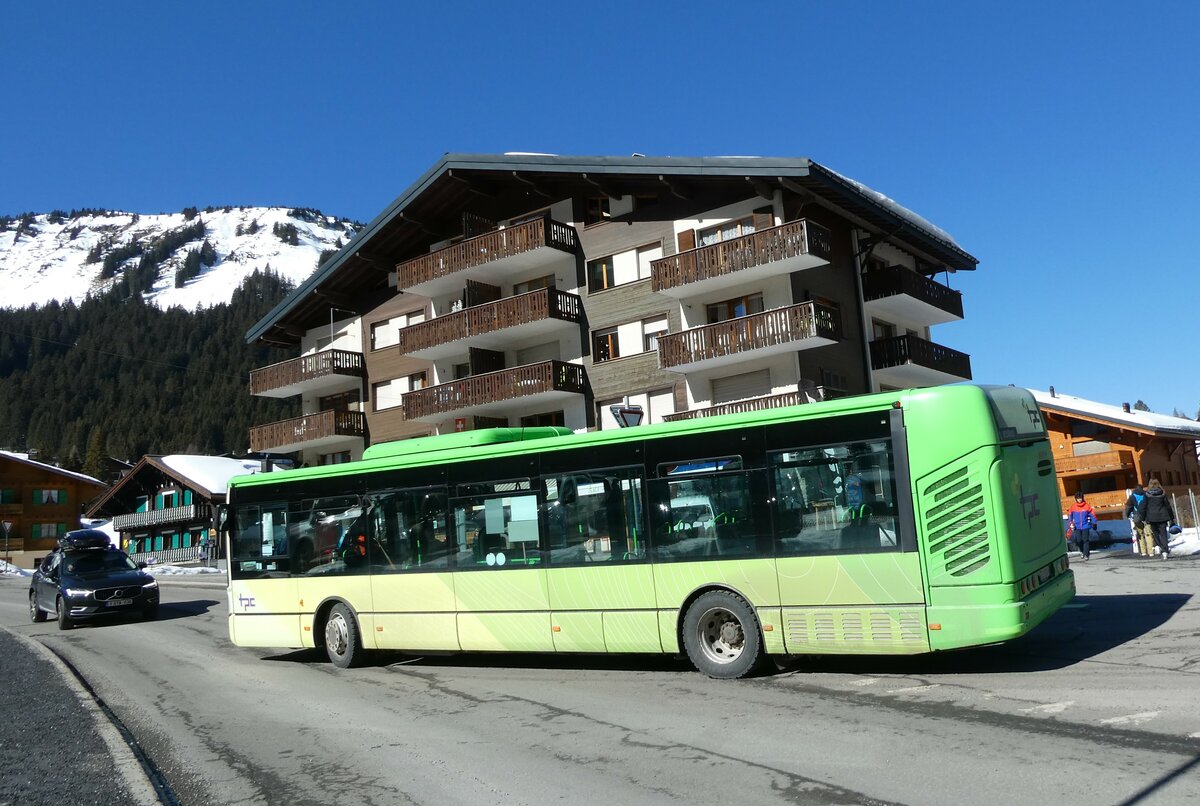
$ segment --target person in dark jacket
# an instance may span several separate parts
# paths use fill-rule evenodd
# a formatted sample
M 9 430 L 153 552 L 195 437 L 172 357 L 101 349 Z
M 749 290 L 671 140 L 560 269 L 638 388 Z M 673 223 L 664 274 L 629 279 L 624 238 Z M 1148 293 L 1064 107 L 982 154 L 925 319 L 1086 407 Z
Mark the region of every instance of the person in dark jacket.
M 1150 526 L 1154 539 L 1160 551 L 1162 559 L 1166 560 L 1169 555 L 1169 537 L 1167 529 L 1175 524 L 1175 515 L 1170 502 L 1157 479 L 1151 479 L 1146 490 L 1146 495 L 1138 508 L 1138 520 Z
M 1086 500 L 1083 491 L 1075 492 L 1075 502 L 1067 513 L 1072 533 L 1085 561 L 1090 558 L 1090 543 L 1092 531 L 1098 524 L 1094 509 Z
M 1146 557 L 1152 556 L 1154 540 L 1151 530 L 1147 524 L 1138 520 L 1137 515 L 1140 505 L 1146 494 L 1142 485 L 1138 484 L 1133 488 L 1124 505 L 1124 517 L 1130 520 L 1133 540 L 1133 553 Z

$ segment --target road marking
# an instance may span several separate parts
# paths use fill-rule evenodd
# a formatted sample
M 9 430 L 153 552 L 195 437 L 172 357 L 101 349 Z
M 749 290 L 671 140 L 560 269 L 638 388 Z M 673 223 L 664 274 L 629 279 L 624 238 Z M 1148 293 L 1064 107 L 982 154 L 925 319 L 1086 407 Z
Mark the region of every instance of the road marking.
M 941 684 L 929 684 L 927 685 L 921 685 L 897 689 L 888 690 L 888 693 L 904 693 L 928 690 L 940 687 Z
M 1131 723 L 1136 724 L 1155 718 L 1161 713 L 1155 710 L 1151 712 L 1144 712 L 1100 720 L 1099 724 L 1104 725 L 1122 725 Z
M 1055 714 L 1061 713 L 1075 704 L 1075 701 L 1062 701 L 1064 702 L 1049 703 L 1019 710 L 1023 713 L 1032 713 Z

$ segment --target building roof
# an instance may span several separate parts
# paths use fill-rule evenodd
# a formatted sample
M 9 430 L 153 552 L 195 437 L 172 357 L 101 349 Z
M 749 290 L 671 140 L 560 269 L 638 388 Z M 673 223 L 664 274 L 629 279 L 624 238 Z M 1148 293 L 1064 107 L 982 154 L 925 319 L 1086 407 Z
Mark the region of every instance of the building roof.
M 102 488 L 107 487 L 106 483 L 87 475 L 75 472 L 29 459 L 27 454 L 14 453 L 9 451 L 0 450 L 0 456 L 4 457 L 25 465 L 38 468 L 80 481 L 92 484 Z
M 973 270 L 978 262 L 944 231 L 880 193 L 806 158 L 728 157 L 588 157 L 511 153 L 499 155 L 447 154 L 360 231 L 341 250 L 247 332 L 246 340 L 295 344 L 303 332 L 329 319 L 330 307 L 365 312 L 396 293 L 386 282 L 397 263 L 426 252 L 429 243 L 458 235 L 463 211 L 496 221 L 561 199 L 600 194 L 611 196 L 656 193 L 682 207 L 694 190 L 721 187 L 736 195 L 770 195 L 779 188 L 814 196 L 856 218 L 864 227 L 908 245 L 937 271 Z
M 1053 396 L 1048 392 L 1030 389 L 1042 410 L 1054 410 L 1070 415 L 1079 415 L 1089 419 L 1096 419 L 1111 423 L 1127 429 L 1160 436 L 1171 436 L 1200 441 L 1200 422 L 1178 417 L 1163 415 L 1145 411 L 1131 410 L 1127 413 L 1123 407 L 1110 405 L 1056 392 Z
M 145 456 L 116 484 L 103 496 L 93 503 L 88 512 L 89 516 L 104 511 L 106 505 L 115 500 L 127 485 L 138 485 L 142 483 L 139 477 L 147 467 L 155 470 L 183 485 L 205 495 L 209 498 L 224 500 L 229 480 L 234 476 L 260 472 L 260 462 L 256 460 L 194 455 L 169 455 L 165 456 Z M 284 469 L 276 466 L 277 470 Z

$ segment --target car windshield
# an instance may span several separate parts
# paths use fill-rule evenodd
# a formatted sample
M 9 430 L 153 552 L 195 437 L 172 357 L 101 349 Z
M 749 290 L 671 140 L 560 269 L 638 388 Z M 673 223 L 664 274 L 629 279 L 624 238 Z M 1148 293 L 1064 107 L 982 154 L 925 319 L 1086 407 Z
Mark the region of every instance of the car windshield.
M 123 552 L 106 550 L 67 553 L 64 559 L 64 565 L 68 573 L 79 575 L 85 575 L 112 572 L 135 570 L 137 566 Z

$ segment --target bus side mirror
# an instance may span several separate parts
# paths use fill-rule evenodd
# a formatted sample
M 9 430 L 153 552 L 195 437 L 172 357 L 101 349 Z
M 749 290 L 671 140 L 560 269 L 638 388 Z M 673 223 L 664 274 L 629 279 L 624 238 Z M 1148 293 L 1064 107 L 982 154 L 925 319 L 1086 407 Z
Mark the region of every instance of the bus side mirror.
M 228 506 L 221 504 L 216 506 L 215 523 L 218 532 L 223 533 L 227 531 L 227 526 L 229 513 Z

